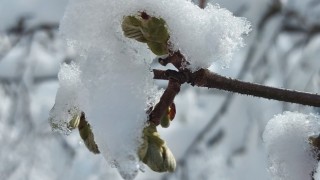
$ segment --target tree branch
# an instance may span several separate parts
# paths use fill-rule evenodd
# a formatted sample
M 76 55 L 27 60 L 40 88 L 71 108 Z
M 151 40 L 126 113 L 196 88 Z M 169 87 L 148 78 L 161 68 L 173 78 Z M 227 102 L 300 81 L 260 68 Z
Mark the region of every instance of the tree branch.
M 160 70 L 154 70 L 154 79 L 165 79 L 171 78 L 175 79 L 182 84 L 186 82 L 194 86 L 213 88 L 248 95 L 281 101 L 289 102 L 294 103 L 311 106 L 320 107 L 320 95 L 284 89 L 266 86 L 242 81 L 222 76 L 212 72 L 206 69 L 201 69 L 193 73 L 189 71 L 178 72 L 171 70 L 162 71 Z
M 149 116 L 149 121 L 154 123 L 156 126 L 159 125 L 162 118 L 166 112 L 169 106 L 172 104 L 175 97 L 179 92 L 180 90 L 181 83 L 174 79 L 169 79 L 169 82 L 167 88 L 161 97 L 159 102 L 152 111 Z
M 199 0 L 199 7 L 203 9 L 204 9 L 206 4 L 206 0 Z

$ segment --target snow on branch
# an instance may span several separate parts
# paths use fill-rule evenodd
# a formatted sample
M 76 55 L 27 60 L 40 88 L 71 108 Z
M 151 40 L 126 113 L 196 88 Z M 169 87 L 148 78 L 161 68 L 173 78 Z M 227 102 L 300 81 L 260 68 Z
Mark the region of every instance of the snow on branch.
M 101 0 L 71 0 L 60 24 L 60 31 L 69 45 L 76 49 L 79 55 L 75 62 L 70 65 L 63 65 L 59 74 L 60 87 L 57 93 L 56 102 L 50 114 L 50 121 L 53 126 L 67 134 L 70 130 L 70 123 L 79 116 L 80 112 L 84 112 L 94 135 L 94 139 L 100 151 L 106 160 L 117 168 L 124 179 L 133 179 L 142 167 L 141 160 L 152 169 L 160 172 L 171 171 L 175 169 L 175 160 L 169 149 L 156 131 L 147 121 L 153 119 L 157 120 L 156 126 L 167 113 L 175 112 L 169 109 L 175 96 L 179 92 L 181 83 L 171 77 L 166 91 L 158 90 L 153 81 L 153 76 L 149 69 L 155 54 L 160 55 L 164 53 L 173 54 L 179 53 L 175 66 L 181 71 L 187 69 L 193 72 L 210 66 L 214 61 L 222 61 L 227 66 L 234 51 L 243 45 L 242 35 L 250 32 L 250 24 L 243 18 L 234 17 L 228 10 L 209 4 L 204 10 L 189 1 L 181 0 L 125 0 L 121 1 Z M 153 36 L 156 32 L 163 37 Z M 161 159 L 161 165 L 156 159 Z M 174 62 L 173 58 L 170 63 Z

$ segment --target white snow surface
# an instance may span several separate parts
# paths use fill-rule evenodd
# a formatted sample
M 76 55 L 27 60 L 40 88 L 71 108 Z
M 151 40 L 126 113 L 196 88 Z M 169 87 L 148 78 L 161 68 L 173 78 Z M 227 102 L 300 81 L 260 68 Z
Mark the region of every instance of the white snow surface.
M 107 161 L 118 169 L 124 179 L 133 179 L 137 174 L 139 167 L 139 162 L 136 153 L 140 143 L 141 133 L 147 118 L 146 111 L 150 106 L 154 105 L 160 91 L 155 90 L 149 70 L 145 63 L 131 60 L 129 59 L 135 56 L 133 51 L 118 51 L 117 48 L 121 48 L 121 42 L 118 46 L 107 48 L 111 51 L 106 51 L 94 49 L 89 49 L 85 55 L 77 57 L 78 63 L 66 64 L 62 65 L 59 75 L 59 79 L 60 87 L 57 93 L 55 105 L 50 115 L 52 122 L 59 125 L 59 129 L 68 134 L 67 122 L 72 118 L 72 114 L 67 111 L 84 111 L 87 119 L 92 126 L 96 142 L 100 150 Z
M 269 157 L 269 171 L 272 176 L 272 179 L 277 180 L 292 180 L 311 179 L 311 175 L 312 171 L 316 170 L 318 163 L 313 152 L 313 148 L 309 145 L 308 138 L 311 136 L 318 136 L 320 132 L 319 122 L 320 118 L 318 115 L 312 114 L 307 115 L 296 112 L 284 112 L 283 114 L 277 115 L 267 123 L 263 136 L 263 138 Z
M 136 14 L 143 11 L 147 12 L 149 15 L 162 18 L 166 21 L 170 36 L 171 49 L 175 51 L 179 50 L 191 64 L 189 68 L 195 70 L 203 67 L 207 68 L 214 62 L 218 61 L 227 66 L 231 60 L 233 52 L 239 47 L 243 45 L 243 40 L 242 35 L 247 34 L 250 30 L 250 23 L 243 18 L 233 16 L 231 12 L 225 9 L 209 4 L 205 9 L 201 9 L 190 1 L 182 0 L 123 0 L 119 1 L 101 0 L 71 0 L 61 24 L 60 31 L 67 39 L 73 43 L 79 43 L 84 47 L 96 47 L 104 49 L 108 49 L 113 44 L 110 38 L 111 36 L 119 41 L 129 42 L 134 43 L 129 47 L 134 47 L 139 54 L 143 54 L 147 51 L 149 51 L 145 45 L 139 45 L 144 48 L 136 49 L 140 43 L 123 37 L 120 24 L 124 16 L 129 15 Z M 147 56 L 142 56 L 148 58 Z
M 167 23 L 170 34 L 170 41 L 174 50 L 180 50 L 191 63 L 190 68 L 194 70 L 203 67 L 208 67 L 216 60 L 230 61 L 233 50 L 242 45 L 242 34 L 249 32 L 250 24 L 244 19 L 235 17 L 228 11 L 211 5 L 203 10 L 199 8 L 191 2 L 182 0 L 165 0 L 161 1 L 151 0 L 125 0 L 121 1 L 99 0 L 71 0 L 60 25 L 60 31 L 69 45 L 76 49 L 79 55 L 74 64 L 68 65 L 63 65 L 59 74 L 60 87 L 57 94 L 55 106 L 51 112 L 51 121 L 59 125 L 59 129 L 68 134 L 67 125 L 72 116 L 67 110 L 84 111 L 89 122 L 92 126 L 96 142 L 105 159 L 117 168 L 124 179 L 134 179 L 140 167 L 138 158 L 136 154 L 140 144 L 141 134 L 147 118 L 146 110 L 155 104 L 161 93 L 153 84 L 150 64 L 154 56 L 146 45 L 124 37 L 121 28 L 121 23 L 124 16 L 144 11 L 150 15 L 163 18 Z

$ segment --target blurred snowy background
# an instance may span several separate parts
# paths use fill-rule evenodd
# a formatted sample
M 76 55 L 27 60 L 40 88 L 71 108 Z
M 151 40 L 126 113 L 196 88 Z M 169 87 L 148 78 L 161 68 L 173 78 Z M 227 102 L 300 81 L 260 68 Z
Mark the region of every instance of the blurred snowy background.
M 64 0 L 47 1 L 39 0 L 0 0 L 0 161 L 0 180 L 84 180 L 121 179 L 116 169 L 109 166 L 101 155 L 93 155 L 85 147 L 76 131 L 68 136 L 52 132 L 48 122 L 49 111 L 53 105 L 58 86 L 57 75 L 61 63 L 71 63 L 74 53 L 58 35 L 58 26 L 68 1 Z M 193 87 L 185 85 L 176 99 L 177 115 L 171 127 L 160 132 L 178 161 L 177 170 L 172 174 L 157 174 L 146 168 L 146 172 L 138 175 L 137 179 L 146 180 L 153 179 L 174 180 L 178 179 L 189 180 L 201 179 L 252 180 L 266 180 L 270 179 L 267 169 L 268 165 L 267 156 L 262 139 L 262 134 L 266 124 L 274 115 L 287 111 L 298 111 L 302 113 L 319 112 L 318 108 L 309 107 L 238 95 L 220 91 Z M 252 24 L 252 31 L 245 41 L 247 45 L 236 53 L 230 67 L 224 68 L 215 63 L 210 69 L 221 74 L 235 78 L 267 85 L 317 93 L 320 87 L 320 0 L 258 0 L 217 0 L 209 2 L 228 9 L 237 16 L 246 17 Z M 202 0 L 194 0 L 196 4 L 208 3 Z

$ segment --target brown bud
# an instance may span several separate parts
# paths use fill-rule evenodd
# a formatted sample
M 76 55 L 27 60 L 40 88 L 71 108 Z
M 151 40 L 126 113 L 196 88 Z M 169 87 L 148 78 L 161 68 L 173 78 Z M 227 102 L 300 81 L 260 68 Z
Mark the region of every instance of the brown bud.
M 169 113 L 168 111 L 169 118 L 171 121 L 175 118 L 176 112 L 176 108 L 174 103 L 172 103 L 169 107 Z

